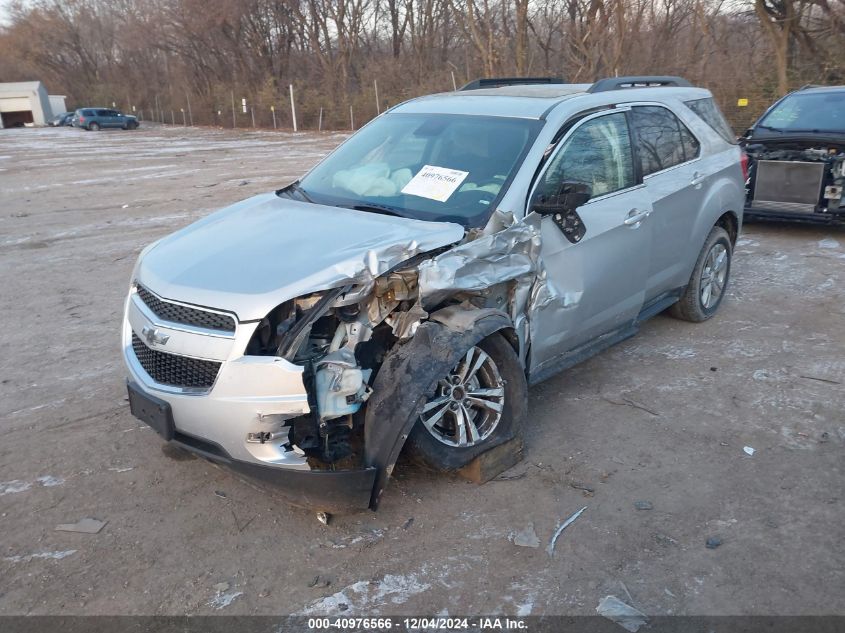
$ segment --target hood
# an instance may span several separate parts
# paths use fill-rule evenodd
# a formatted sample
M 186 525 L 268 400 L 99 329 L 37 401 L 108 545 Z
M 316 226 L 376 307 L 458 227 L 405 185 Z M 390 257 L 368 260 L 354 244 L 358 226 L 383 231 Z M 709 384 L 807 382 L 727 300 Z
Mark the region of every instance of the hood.
M 164 298 L 235 312 L 240 321 L 260 320 L 282 301 L 351 282 L 366 282 L 415 255 L 457 242 L 464 236 L 464 227 L 453 223 L 421 221 L 295 201 L 269 193 L 251 198 L 217 212 L 161 240 L 140 257 L 136 274 L 139 282 Z

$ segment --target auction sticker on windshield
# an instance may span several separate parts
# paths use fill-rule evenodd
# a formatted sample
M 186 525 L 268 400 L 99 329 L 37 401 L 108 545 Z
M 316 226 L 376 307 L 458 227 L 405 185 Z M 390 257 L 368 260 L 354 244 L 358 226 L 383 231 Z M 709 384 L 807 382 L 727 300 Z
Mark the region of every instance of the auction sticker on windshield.
M 445 203 L 469 174 L 468 172 L 435 166 L 426 165 L 402 188 L 401 193 L 427 198 Z

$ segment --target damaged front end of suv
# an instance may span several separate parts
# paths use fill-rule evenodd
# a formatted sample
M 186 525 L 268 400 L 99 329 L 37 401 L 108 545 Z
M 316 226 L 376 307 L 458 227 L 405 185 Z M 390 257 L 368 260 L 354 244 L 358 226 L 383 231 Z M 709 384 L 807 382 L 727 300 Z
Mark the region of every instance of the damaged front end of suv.
M 473 445 L 495 429 L 489 413 L 501 414 L 505 378 L 473 365 L 483 357 L 466 355 L 493 332 L 503 332 L 515 359 L 524 333 L 518 334 L 513 322 L 521 323 L 537 261 L 534 230 L 521 224 L 493 235 L 469 234 L 456 224 L 440 224 L 428 238 L 419 232 L 415 239 L 384 247 L 384 235 L 371 239 L 382 246 L 363 249 L 363 258 L 338 264 L 330 288 L 286 299 L 257 321 L 160 296 L 146 286 L 161 288 L 158 272 L 173 264 L 166 239 L 144 254 L 136 268 L 126 307 L 124 354 L 131 373 L 129 388 L 133 413 L 174 443 L 255 479 L 280 484 L 279 491 L 295 504 L 334 513 L 376 507 L 401 450 L 427 403 L 454 394 L 453 404 L 468 419 L 437 427 L 444 440 L 466 448 L 464 460 L 473 457 Z M 356 222 L 399 225 L 400 220 L 354 212 Z M 469 379 L 444 385 L 442 379 L 455 368 Z M 290 209 L 306 206 L 293 200 L 263 201 Z M 513 437 L 513 431 L 484 444 L 484 451 Z M 174 290 L 164 292 L 184 297 L 188 292 Z M 328 211 L 312 207 L 307 214 Z
M 537 122 L 504 121 L 499 127 L 512 133 L 515 144 L 504 164 L 490 167 L 485 181 L 463 182 L 455 189 L 453 212 L 426 219 L 424 195 L 419 219 L 402 215 L 399 209 L 364 204 L 368 191 L 391 192 L 408 187 L 411 176 L 392 168 L 396 183 L 357 165 L 356 147 L 380 134 L 361 132 L 334 154 L 351 166 L 347 171 L 322 163 L 300 183 L 238 203 L 161 240 L 143 252 L 134 270 L 124 318 L 123 343 L 132 412 L 168 440 L 252 478 L 280 484 L 277 489 L 293 503 L 331 513 L 376 507 L 401 450 L 419 419 L 426 428 L 421 450 L 437 453 L 448 445 L 455 453 L 443 468 L 458 468 L 475 456 L 513 438 L 526 406 L 524 367 L 525 313 L 538 262 L 536 228 L 489 209 L 535 135 Z M 409 122 L 424 135 L 456 134 L 491 124 L 482 117 L 466 117 L 466 121 L 426 116 Z M 474 229 L 471 215 L 486 216 L 482 227 Z M 319 190 L 326 171 L 330 173 L 326 194 Z M 503 333 L 499 343 L 486 341 L 495 331 Z M 348 202 L 330 197 L 346 191 Z
M 839 223 L 845 222 L 845 118 L 845 88 L 808 87 L 791 94 L 774 104 L 746 134 L 742 141 L 749 160 L 746 215 L 752 217 L 810 222 Z

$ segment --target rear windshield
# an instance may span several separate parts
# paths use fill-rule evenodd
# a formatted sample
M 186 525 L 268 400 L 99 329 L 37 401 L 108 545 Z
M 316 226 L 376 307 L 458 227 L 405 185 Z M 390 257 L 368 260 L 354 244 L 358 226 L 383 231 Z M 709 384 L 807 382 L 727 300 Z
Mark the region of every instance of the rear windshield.
M 684 103 L 721 136 L 725 140 L 730 143 L 736 143 L 736 137 L 712 97 L 688 101 Z
M 761 120 L 757 127 L 777 131 L 793 133 L 803 132 L 810 133 L 823 133 L 828 132 L 845 133 L 845 91 L 840 92 L 799 92 L 789 95 L 773 107 L 771 111 Z

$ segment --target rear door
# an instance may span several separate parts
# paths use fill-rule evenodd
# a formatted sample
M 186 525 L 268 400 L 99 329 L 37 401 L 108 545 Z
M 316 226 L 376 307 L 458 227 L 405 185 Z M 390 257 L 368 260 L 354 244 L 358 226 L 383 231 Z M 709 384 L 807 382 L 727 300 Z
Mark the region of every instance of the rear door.
M 563 138 L 538 179 L 531 200 L 540 195 L 554 195 L 562 183 L 580 183 L 591 187 L 593 198 L 576 210 L 585 228 L 584 237 L 573 243 L 557 225 L 553 216 L 543 216 L 541 220 L 542 247 L 541 255 L 546 271 L 546 283 L 559 299 L 548 301 L 538 298 L 536 311 L 532 321 L 531 365 L 533 373 L 556 361 L 558 357 L 607 333 L 623 329 L 632 324 L 643 306 L 652 242 L 650 220 L 651 205 L 645 187 L 637 181 L 626 109 L 616 108 L 584 119 Z
M 96 121 L 102 128 L 106 128 L 113 127 L 114 125 L 112 114 L 112 111 L 105 109 L 100 109 L 96 111 Z
M 631 121 L 637 150 L 639 167 L 652 205 L 651 224 L 654 238 L 646 290 L 646 302 L 678 289 L 688 282 L 687 264 L 697 217 L 705 201 L 707 173 L 700 163 L 701 145 L 695 136 L 673 112 L 664 105 L 633 105 L 631 112 Z

